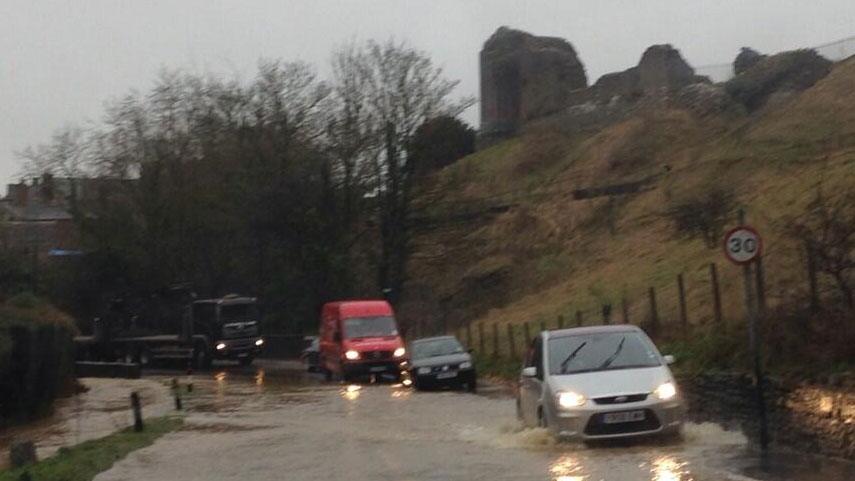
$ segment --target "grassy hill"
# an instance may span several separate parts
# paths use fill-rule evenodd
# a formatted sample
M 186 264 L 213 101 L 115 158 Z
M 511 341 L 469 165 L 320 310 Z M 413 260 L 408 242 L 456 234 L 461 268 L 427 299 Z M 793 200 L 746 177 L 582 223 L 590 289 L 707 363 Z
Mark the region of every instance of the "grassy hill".
M 709 265 L 716 262 L 732 349 L 742 345 L 734 341 L 744 327 L 741 270 L 725 261 L 720 247 L 680 232 L 668 212 L 689 201 L 702 202 L 714 192 L 732 200 L 728 207 L 729 226 L 736 225 L 736 208 L 745 208 L 749 222 L 759 229 L 767 246 L 764 262 L 770 316 L 764 323 L 775 352 L 792 348 L 805 334 L 793 332 L 793 325 L 809 325 L 813 361 L 827 369 L 845 369 L 854 357 L 851 312 L 840 337 L 816 335 L 824 321 L 803 315 L 808 286 L 804 247 L 791 231 L 818 190 L 831 197 L 855 190 L 855 59 L 837 64 L 831 74 L 808 90 L 751 113 L 732 112 L 703 116 L 679 108 L 658 106 L 641 109 L 628 118 L 593 132 L 565 129 L 559 120 L 546 120 L 528 128 L 523 134 L 467 157 L 437 173 L 420 193 L 405 302 L 401 310 L 405 320 L 455 328 L 469 323 L 500 324 L 544 321 L 553 326 L 559 314 L 569 320 L 581 310 L 586 323 L 600 322 L 603 304 L 612 304 L 612 320 L 622 321 L 624 298 L 630 323 L 643 324 L 650 319 L 648 288 L 655 287 L 663 339 L 685 344 L 679 326 L 678 273 L 684 278 L 692 343 L 725 333 L 714 322 Z M 651 182 L 639 193 L 578 199 L 574 191 L 635 182 L 645 179 Z M 828 305 L 840 305 L 829 279 L 821 278 L 821 290 Z M 739 358 L 723 355 L 712 362 L 723 367 Z

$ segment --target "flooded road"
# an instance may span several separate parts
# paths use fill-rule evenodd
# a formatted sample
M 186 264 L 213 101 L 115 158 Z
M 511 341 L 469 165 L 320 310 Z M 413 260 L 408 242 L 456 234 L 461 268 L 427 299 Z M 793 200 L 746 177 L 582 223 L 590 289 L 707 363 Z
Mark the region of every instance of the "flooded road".
M 580 444 L 556 443 L 541 429 L 520 429 L 514 417 L 514 399 L 501 395 L 476 395 L 452 392 L 415 392 L 400 385 L 380 384 L 344 385 L 323 383 L 302 373 L 298 365 L 287 363 L 267 363 L 253 369 L 233 367 L 192 376 L 194 391 L 184 399 L 188 412 L 184 428 L 131 455 L 97 477 L 96 481 L 121 481 L 155 479 L 179 479 L 183 481 L 224 480 L 473 480 L 537 480 L 584 481 L 613 480 L 685 481 L 746 480 L 754 458 L 745 454 L 745 438 L 739 433 L 725 431 L 712 424 L 688 425 L 684 441 L 666 444 L 653 441 L 589 447 Z M 760 472 L 760 479 L 809 479 L 767 476 Z M 823 480 L 845 479 L 824 475 Z M 169 374 L 151 376 L 165 380 Z M 182 384 L 192 380 L 184 375 Z
M 80 382 L 85 391 L 77 395 L 56 400 L 52 415 L 31 423 L 0 430 L 0 469 L 7 467 L 9 459 L 8 452 L 13 441 L 30 440 L 36 444 L 38 458 L 43 459 L 52 455 L 61 447 L 80 443 L 92 439 L 103 437 L 132 424 L 129 396 L 132 391 L 139 393 L 144 413 L 148 416 L 159 416 L 172 412 L 173 404 L 169 389 L 162 380 L 148 379 L 139 380 L 82 378 Z

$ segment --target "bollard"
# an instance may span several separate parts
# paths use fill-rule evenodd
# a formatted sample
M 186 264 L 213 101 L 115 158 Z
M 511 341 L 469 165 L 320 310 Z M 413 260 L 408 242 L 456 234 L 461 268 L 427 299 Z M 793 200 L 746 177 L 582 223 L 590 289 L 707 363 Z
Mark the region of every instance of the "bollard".
M 9 451 L 10 461 L 10 466 L 13 468 L 19 468 L 28 465 L 35 464 L 37 461 L 37 457 L 35 445 L 32 441 L 25 441 L 21 442 L 13 442 L 10 447 Z
M 173 378 L 172 383 L 172 390 L 174 395 L 175 409 L 180 411 L 182 408 L 182 401 L 180 395 L 180 386 L 179 382 L 177 378 Z
M 133 414 L 134 422 L 134 431 L 139 432 L 143 431 L 144 427 L 143 422 L 142 415 L 140 398 L 137 392 L 132 392 L 130 396 L 132 410 Z

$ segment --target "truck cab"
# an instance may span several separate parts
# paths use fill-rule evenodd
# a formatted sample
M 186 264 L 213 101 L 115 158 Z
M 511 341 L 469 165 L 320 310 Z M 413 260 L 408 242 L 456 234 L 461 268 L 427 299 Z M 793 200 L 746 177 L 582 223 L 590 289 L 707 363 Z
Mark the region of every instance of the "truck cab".
M 192 327 L 192 336 L 196 344 L 204 343 L 209 361 L 215 359 L 234 359 L 245 365 L 251 364 L 262 348 L 264 341 L 260 334 L 260 312 L 256 298 L 228 295 L 222 298 L 199 300 L 193 302 L 190 307 L 190 319 Z M 196 350 L 202 349 L 200 345 Z

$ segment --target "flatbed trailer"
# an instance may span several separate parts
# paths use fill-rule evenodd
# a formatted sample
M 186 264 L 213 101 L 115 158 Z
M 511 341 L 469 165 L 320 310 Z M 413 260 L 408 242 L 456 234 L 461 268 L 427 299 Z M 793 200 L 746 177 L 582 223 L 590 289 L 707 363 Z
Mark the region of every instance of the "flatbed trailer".
M 145 366 L 159 360 L 181 361 L 198 368 L 207 368 L 216 359 L 236 360 L 248 366 L 260 352 L 264 343 L 260 330 L 256 298 L 233 296 L 196 301 L 187 306 L 178 333 L 162 334 L 129 335 L 102 321 L 96 321 L 95 334 L 90 336 L 76 336 L 75 341 L 77 359 L 81 361 L 94 361 L 138 363 Z

